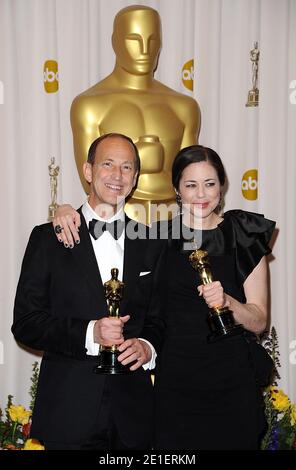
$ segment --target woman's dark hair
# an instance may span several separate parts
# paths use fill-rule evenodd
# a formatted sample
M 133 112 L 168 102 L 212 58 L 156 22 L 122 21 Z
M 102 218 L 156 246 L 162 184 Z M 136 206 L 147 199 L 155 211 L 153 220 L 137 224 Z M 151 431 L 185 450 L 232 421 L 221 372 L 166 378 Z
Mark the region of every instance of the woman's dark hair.
M 133 148 L 135 153 L 135 172 L 140 172 L 140 159 L 138 150 L 131 138 L 123 134 L 117 133 L 109 133 L 101 136 L 94 140 L 89 148 L 87 162 L 93 165 L 95 158 L 96 150 L 99 144 L 103 141 L 109 138 L 120 138 L 125 140 L 129 142 Z
M 185 168 L 189 165 L 193 163 L 198 163 L 204 161 L 206 161 L 216 170 L 221 187 L 224 186 L 226 178 L 225 170 L 222 162 L 219 156 L 215 151 L 210 148 L 199 145 L 193 145 L 188 147 L 181 149 L 176 156 L 173 163 L 172 172 L 172 183 L 175 189 L 179 190 L 179 185 L 182 174 Z

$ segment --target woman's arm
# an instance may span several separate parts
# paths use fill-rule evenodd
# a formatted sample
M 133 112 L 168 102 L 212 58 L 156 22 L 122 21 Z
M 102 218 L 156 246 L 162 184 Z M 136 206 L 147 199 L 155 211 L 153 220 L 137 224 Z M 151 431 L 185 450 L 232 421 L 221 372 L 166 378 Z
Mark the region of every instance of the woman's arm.
M 52 222 L 55 230 L 56 235 L 59 241 L 64 243 L 65 248 L 74 248 L 74 243 L 78 244 L 80 243 L 79 230 L 81 223 L 80 215 L 70 204 L 59 205 L 54 218 Z M 59 233 L 56 232 L 56 226 L 62 227 L 62 231 Z
M 258 334 L 262 333 L 265 329 L 267 324 L 268 310 L 268 266 L 266 256 L 263 256 L 261 260 L 248 277 L 244 283 L 244 289 L 246 300 L 246 304 L 242 304 L 230 296 L 226 295 L 230 302 L 230 309 L 234 312 L 234 316 L 237 322 L 243 324 L 246 329 L 255 333 Z
M 225 293 L 220 282 L 216 281 L 210 284 L 199 286 L 198 289 L 203 296 L 209 307 L 216 307 L 214 306 L 227 307 L 233 311 L 234 317 L 237 323 L 241 323 L 244 328 L 257 334 L 262 333 L 266 327 L 267 321 L 268 290 L 267 286 L 268 272 L 268 267 L 266 258 L 264 255 L 258 264 L 244 282 L 244 290 L 246 299 L 246 303 L 242 303 Z

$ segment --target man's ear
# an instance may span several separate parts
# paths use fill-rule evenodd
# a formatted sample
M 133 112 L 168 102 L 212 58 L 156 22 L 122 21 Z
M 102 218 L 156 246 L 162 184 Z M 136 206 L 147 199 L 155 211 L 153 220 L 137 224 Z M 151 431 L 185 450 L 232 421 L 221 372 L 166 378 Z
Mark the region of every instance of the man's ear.
M 137 182 L 138 177 L 139 173 L 138 171 L 137 171 L 134 176 L 133 183 L 133 188 L 134 188 Z
M 92 165 L 90 163 L 86 162 L 83 165 L 83 173 L 85 178 L 88 183 L 91 183 L 92 181 Z

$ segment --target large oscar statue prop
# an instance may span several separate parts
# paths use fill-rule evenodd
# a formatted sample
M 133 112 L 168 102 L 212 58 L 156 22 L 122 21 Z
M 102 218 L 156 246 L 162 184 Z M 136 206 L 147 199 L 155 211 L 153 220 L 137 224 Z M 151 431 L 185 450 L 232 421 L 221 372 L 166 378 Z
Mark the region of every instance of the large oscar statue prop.
M 71 106 L 71 122 L 76 163 L 82 184 L 86 192 L 90 191 L 83 175 L 83 165 L 86 160 L 90 144 L 101 135 L 114 132 L 129 135 L 138 148 L 141 161 L 141 171 L 136 189 L 126 204 L 125 210 L 130 217 L 144 223 L 149 223 L 156 220 L 169 218 L 167 213 L 176 211 L 175 196 L 171 183 L 171 170 L 174 157 L 181 148 L 197 143 L 200 126 L 200 110 L 196 101 L 187 95 L 177 92 L 155 79 L 153 75 L 156 68 L 161 47 L 161 22 L 158 12 L 152 8 L 142 5 L 131 5 L 119 11 L 115 17 L 112 38 L 112 44 L 116 59 L 115 67 L 109 75 L 76 97 Z
M 210 332 L 208 339 L 209 342 L 213 342 L 226 337 L 235 335 L 242 334 L 243 330 L 242 325 L 235 324 L 233 312 L 226 307 L 220 307 L 219 306 L 209 309 L 208 321 Z M 198 271 L 202 283 L 205 285 L 213 282 L 213 278 L 210 267 L 210 264 L 207 251 L 199 250 L 194 250 L 189 257 L 189 260 L 193 268 Z
M 98 365 L 94 367 L 94 372 L 98 374 L 123 374 L 131 372 L 129 368 L 132 364 L 127 365 L 125 366 L 120 363 L 117 358 L 120 353 L 118 350 L 116 344 L 111 346 L 100 346 Z M 120 302 L 123 296 L 123 290 L 124 284 L 118 280 L 118 268 L 111 268 L 111 279 L 104 283 L 105 298 L 106 298 L 110 317 L 119 318 Z

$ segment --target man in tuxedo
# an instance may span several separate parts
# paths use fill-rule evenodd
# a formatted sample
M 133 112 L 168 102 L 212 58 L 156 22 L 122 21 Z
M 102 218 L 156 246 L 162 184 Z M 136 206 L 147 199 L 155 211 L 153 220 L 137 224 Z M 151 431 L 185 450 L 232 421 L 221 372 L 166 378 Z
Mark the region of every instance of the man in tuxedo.
M 135 185 L 140 168 L 138 151 L 130 138 L 120 134 L 106 134 L 93 142 L 89 150 L 88 159 L 83 168 L 85 177 L 90 185 L 89 198 L 79 210 L 82 222 L 80 229 L 80 242 L 71 250 L 66 250 L 53 234 L 52 224 L 44 224 L 33 229 L 25 254 L 16 295 L 12 331 L 17 341 L 32 348 L 44 351 L 32 421 L 31 436 L 44 442 L 46 449 L 151 449 L 153 409 L 152 387 L 149 369 L 154 367 L 156 352 L 160 345 L 163 327 L 160 315 L 164 271 L 165 243 L 160 240 L 150 240 L 146 237 L 136 237 L 129 234 L 145 234 L 145 227 L 134 223 L 124 214 L 124 201 Z M 131 373 L 116 375 L 94 374 L 94 368 L 97 362 L 100 346 L 117 345 L 121 353 L 117 359 L 124 365 L 128 365 Z M 124 282 L 124 294 L 121 303 L 120 318 L 109 318 L 103 284 L 110 279 L 111 268 L 119 269 L 119 279 Z

